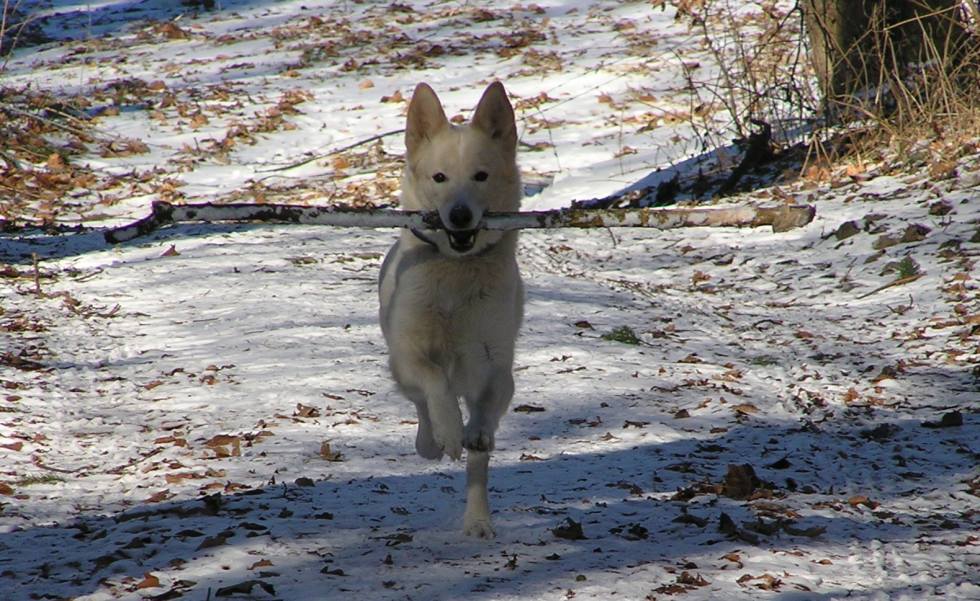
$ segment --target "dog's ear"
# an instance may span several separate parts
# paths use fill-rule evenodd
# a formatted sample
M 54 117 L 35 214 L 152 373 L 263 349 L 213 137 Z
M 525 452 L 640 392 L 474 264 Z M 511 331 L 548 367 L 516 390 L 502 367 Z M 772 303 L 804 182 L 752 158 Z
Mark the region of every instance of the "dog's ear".
M 503 85 L 498 81 L 488 86 L 477 106 L 471 122 L 473 126 L 483 131 L 502 144 L 509 151 L 516 151 L 517 135 L 514 113 Z
M 409 105 L 405 137 L 406 148 L 410 155 L 426 140 L 430 138 L 449 124 L 439 99 L 431 87 L 424 83 L 419 83 L 415 89 Z

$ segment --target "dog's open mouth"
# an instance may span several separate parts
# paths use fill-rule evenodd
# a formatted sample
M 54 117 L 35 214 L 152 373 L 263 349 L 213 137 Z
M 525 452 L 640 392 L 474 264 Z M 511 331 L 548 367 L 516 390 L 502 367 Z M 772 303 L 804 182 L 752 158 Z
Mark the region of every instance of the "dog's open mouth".
M 447 234 L 449 239 L 450 247 L 457 252 L 466 252 L 473 248 L 477 236 L 478 230 L 459 230 L 455 231 L 447 230 Z

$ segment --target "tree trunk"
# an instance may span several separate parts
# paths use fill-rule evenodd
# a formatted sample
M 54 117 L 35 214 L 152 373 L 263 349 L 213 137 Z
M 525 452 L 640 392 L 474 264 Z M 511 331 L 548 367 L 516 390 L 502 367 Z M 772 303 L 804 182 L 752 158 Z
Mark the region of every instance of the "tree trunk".
M 968 31 L 960 12 L 963 0 L 803 0 L 802 4 L 813 63 L 827 110 L 833 115 L 854 102 L 859 93 L 882 91 L 888 84 L 903 80 L 910 65 L 929 63 L 940 68 L 948 68 L 955 64 L 960 53 L 967 47 Z

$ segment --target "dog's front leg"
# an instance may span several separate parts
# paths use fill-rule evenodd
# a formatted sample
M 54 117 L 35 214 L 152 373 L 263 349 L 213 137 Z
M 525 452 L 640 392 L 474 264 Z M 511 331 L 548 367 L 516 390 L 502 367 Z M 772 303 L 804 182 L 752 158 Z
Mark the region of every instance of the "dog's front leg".
M 488 499 L 488 478 L 489 456 L 488 452 L 469 450 L 467 454 L 467 497 L 464 518 L 464 534 L 475 537 L 489 539 L 495 536 L 491 523 Z
M 436 445 L 453 460 L 458 460 L 462 457 L 463 443 L 463 431 L 462 416 L 459 404 L 455 397 L 449 392 L 448 385 L 437 391 L 427 392 L 426 399 L 433 439 Z
M 419 409 L 419 433 L 417 439 L 417 449 L 423 457 L 437 459 L 441 454 L 437 448 L 454 460 L 461 459 L 463 446 L 463 432 L 462 415 L 458 401 L 451 391 L 445 373 L 439 365 L 423 357 L 414 356 L 409 360 L 392 362 L 393 371 L 402 388 Z M 430 435 L 435 448 L 428 442 Z

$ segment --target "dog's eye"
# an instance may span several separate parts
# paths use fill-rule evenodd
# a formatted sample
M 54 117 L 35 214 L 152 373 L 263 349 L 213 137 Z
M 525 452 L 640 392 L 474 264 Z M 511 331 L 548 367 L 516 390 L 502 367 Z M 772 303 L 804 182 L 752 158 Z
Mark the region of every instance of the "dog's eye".
M 437 183 L 442 183 L 446 181 L 447 181 L 447 179 L 446 175 L 441 172 L 436 172 L 432 177 L 433 180 Z
M 482 182 L 487 180 L 488 178 L 488 173 L 484 171 L 479 171 L 474 174 L 473 179 L 478 182 Z

